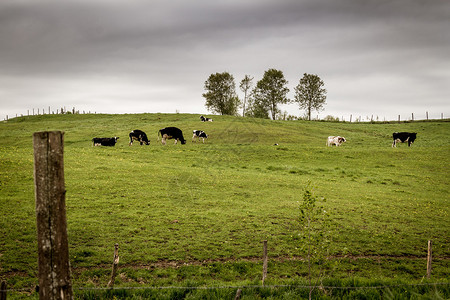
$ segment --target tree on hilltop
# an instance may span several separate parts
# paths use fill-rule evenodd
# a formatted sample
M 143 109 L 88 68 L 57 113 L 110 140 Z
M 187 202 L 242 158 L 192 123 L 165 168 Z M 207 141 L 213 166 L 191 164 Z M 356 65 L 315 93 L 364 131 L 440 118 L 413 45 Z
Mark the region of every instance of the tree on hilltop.
M 279 111 L 278 106 L 280 104 L 286 104 L 291 101 L 286 97 L 289 90 L 286 86 L 288 82 L 284 77 L 283 72 L 279 70 L 274 69 L 270 69 L 265 72 L 263 78 L 257 82 L 257 84 L 253 92 L 254 103 L 255 103 L 266 108 L 266 110 L 271 112 L 272 119 L 275 121 L 276 115 Z
M 206 99 L 205 105 L 209 111 L 223 115 L 237 115 L 237 110 L 240 104 L 240 101 L 236 94 L 234 78 L 232 75 L 227 72 L 211 74 L 206 82 L 205 80 L 204 89 L 207 91 L 201 95 Z
M 322 109 L 325 104 L 327 91 L 324 87 L 324 83 L 319 76 L 315 75 L 309 74 L 304 73 L 304 77 L 300 79 L 299 84 L 295 88 L 295 92 L 294 101 L 298 103 L 301 109 L 305 109 L 309 120 L 311 120 L 311 111 L 316 110 L 318 111 Z

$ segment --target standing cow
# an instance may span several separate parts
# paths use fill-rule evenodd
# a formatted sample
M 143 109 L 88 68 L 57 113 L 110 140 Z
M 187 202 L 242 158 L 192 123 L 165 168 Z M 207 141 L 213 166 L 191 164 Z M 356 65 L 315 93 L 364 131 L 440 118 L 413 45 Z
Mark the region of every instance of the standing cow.
M 119 137 L 114 137 L 112 138 L 92 138 L 93 146 L 115 146 Z
M 129 135 L 130 139 L 129 145 L 131 146 L 133 144 L 133 140 L 136 140 L 140 142 L 140 145 L 146 144 L 144 145 L 150 145 L 150 143 L 147 137 L 146 133 L 140 130 L 136 129 L 136 130 L 131 131 Z
M 173 127 L 165 127 L 167 128 L 160 129 L 158 133 L 158 137 L 161 136 L 162 138 L 162 144 L 165 145 L 167 139 L 175 139 L 175 144 L 177 144 L 177 141 L 180 140 L 181 144 L 185 144 L 187 142 L 186 141 L 183 136 L 182 132 L 179 128 Z
M 327 146 L 332 146 L 334 145 L 339 146 L 343 143 L 347 141 L 346 140 L 344 137 L 336 136 L 329 136 L 327 140 Z
M 207 134 L 204 131 L 200 130 L 193 130 L 193 133 L 192 142 L 196 141 L 195 140 L 195 138 L 198 138 L 199 141 L 201 137 L 202 139 L 204 144 L 206 138 L 208 138 Z
M 410 147 L 413 142 L 415 141 L 417 133 L 401 132 L 394 132 L 393 135 L 393 142 L 392 147 L 396 147 L 396 144 L 399 142 L 403 143 L 406 142 L 408 143 L 408 147 Z

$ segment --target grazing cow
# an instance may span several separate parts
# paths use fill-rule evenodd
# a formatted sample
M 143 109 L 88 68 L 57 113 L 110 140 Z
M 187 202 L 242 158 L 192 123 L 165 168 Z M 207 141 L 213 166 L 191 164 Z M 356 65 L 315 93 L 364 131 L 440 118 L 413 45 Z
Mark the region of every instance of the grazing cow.
M 208 122 L 213 122 L 213 119 L 209 118 L 206 117 L 206 119 L 204 116 L 200 116 L 201 121 L 203 122 L 210 121 Z
M 134 130 L 129 133 L 130 140 L 129 144 L 130 146 L 133 144 L 133 140 L 136 140 L 140 142 L 140 145 L 142 145 L 145 143 L 146 145 L 150 145 L 150 143 L 147 137 L 146 133 L 140 130 Z
M 192 141 L 193 143 L 196 137 L 198 138 L 198 141 L 201 137 L 203 141 L 204 144 L 205 138 L 208 138 L 207 134 L 203 131 L 199 130 L 193 130 L 193 134 Z
M 115 146 L 119 137 L 114 137 L 112 138 L 92 138 L 93 146 Z
M 334 145 L 339 146 L 343 143 L 347 141 L 346 140 L 344 137 L 336 136 L 329 136 L 327 142 L 327 146 L 332 146 Z
M 185 144 L 186 142 L 186 140 L 184 138 L 181 130 L 175 127 L 168 127 L 161 129 L 158 133 L 158 138 L 161 134 L 162 140 L 162 144 L 165 145 L 167 139 L 175 139 L 175 144 L 177 144 L 177 141 L 180 140 L 181 144 Z
M 415 141 L 417 133 L 401 132 L 394 132 L 393 135 L 393 142 L 392 147 L 396 147 L 396 144 L 399 142 L 403 143 L 406 142 L 408 143 L 408 147 L 410 147 L 413 142 Z

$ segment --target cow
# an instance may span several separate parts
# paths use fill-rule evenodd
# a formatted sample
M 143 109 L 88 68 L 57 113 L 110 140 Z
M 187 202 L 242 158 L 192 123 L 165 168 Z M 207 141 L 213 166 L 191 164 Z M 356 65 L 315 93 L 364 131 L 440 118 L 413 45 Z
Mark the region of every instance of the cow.
M 161 136 L 162 138 L 162 140 L 161 141 L 164 146 L 166 144 L 166 140 L 169 139 L 175 139 L 175 144 L 177 144 L 177 141 L 180 140 L 181 144 L 186 144 L 186 141 L 183 136 L 182 132 L 179 128 L 173 127 L 165 127 L 167 128 L 160 129 L 158 133 L 158 137 Z
M 136 140 L 140 142 L 140 145 L 146 144 L 144 145 L 150 145 L 150 143 L 147 137 L 146 133 L 140 130 L 136 129 L 136 130 L 131 131 L 129 135 L 130 139 L 129 145 L 131 146 L 133 144 L 133 140 Z
M 93 146 L 115 146 L 119 137 L 113 137 L 111 138 L 92 138 Z
M 346 140 L 344 137 L 336 136 L 329 136 L 327 140 L 327 146 L 332 146 L 334 145 L 339 146 L 343 143 L 347 141 Z
M 393 135 L 393 142 L 392 147 L 396 147 L 396 144 L 399 142 L 403 143 L 406 142 L 408 143 L 408 147 L 410 147 L 413 142 L 415 141 L 417 133 L 401 132 L 394 132 Z
M 199 141 L 200 138 L 202 138 L 204 144 L 205 138 L 208 138 L 207 134 L 203 131 L 201 130 L 193 130 L 193 133 L 192 142 L 194 142 L 196 137 L 197 137 Z
M 213 122 L 213 119 L 205 117 L 203 115 L 201 116 L 200 117 L 201 121 L 203 122 L 210 121 L 208 122 Z

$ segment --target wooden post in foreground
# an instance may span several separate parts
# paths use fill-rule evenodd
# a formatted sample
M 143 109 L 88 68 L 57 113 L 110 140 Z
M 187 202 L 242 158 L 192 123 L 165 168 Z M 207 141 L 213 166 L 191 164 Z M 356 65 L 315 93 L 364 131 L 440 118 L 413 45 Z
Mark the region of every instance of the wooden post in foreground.
M 39 294 L 40 299 L 73 299 L 73 295 L 70 270 L 68 245 L 66 212 L 65 203 L 65 192 L 63 160 L 63 132 L 57 131 L 51 132 L 37 132 L 33 134 L 34 157 L 34 175 L 37 225 Z
M 239 300 L 241 295 L 242 290 L 243 289 L 239 288 L 236 293 L 234 300 Z
M 112 270 L 111 278 L 107 286 L 109 287 L 113 287 L 117 271 L 118 263 L 119 263 L 119 259 L 118 250 L 119 246 L 116 242 L 114 250 L 114 256 Z
M 430 278 L 432 269 L 432 242 L 430 239 L 428 242 L 428 247 L 427 264 L 427 278 Z
M 7 298 L 7 287 L 6 282 L 2 281 L 0 287 L 0 300 L 6 300 Z
M 268 258 L 267 241 L 268 240 L 264 240 L 263 243 L 263 272 L 262 281 L 262 285 L 264 285 L 264 282 L 267 276 L 267 272 Z

